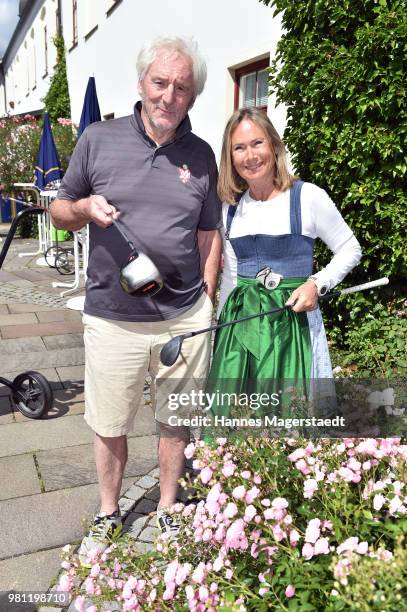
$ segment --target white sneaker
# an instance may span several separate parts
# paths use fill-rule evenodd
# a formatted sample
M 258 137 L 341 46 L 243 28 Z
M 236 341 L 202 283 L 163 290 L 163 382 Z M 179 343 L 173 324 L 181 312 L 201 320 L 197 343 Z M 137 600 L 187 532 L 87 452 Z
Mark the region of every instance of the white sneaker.
M 163 534 L 168 534 L 170 538 L 174 538 L 176 539 L 179 533 L 181 526 L 176 520 L 174 516 L 169 513 L 167 509 L 157 509 L 157 524 L 159 528 Z
M 83 567 L 92 567 L 90 555 L 96 553 L 100 554 L 104 552 L 111 542 L 112 538 L 122 527 L 122 520 L 119 509 L 113 513 L 107 516 L 106 512 L 99 512 L 95 517 L 92 525 L 87 535 L 83 539 L 78 552 L 79 561 Z

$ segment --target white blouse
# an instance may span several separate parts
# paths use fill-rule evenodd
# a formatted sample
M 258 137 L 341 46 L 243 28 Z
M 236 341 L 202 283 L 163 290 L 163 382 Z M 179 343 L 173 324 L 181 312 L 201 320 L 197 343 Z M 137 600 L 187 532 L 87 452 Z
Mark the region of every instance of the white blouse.
M 301 192 L 302 234 L 313 238 L 320 238 L 330 249 L 334 254 L 327 266 L 316 273 L 315 277 L 330 290 L 334 287 L 359 263 L 361 256 L 361 248 L 351 229 L 346 223 L 332 201 L 324 190 L 311 183 L 304 183 Z M 253 199 L 247 191 L 243 194 L 231 225 L 230 237 L 234 238 L 246 235 L 266 234 L 278 236 L 290 233 L 290 204 L 289 189 L 268 201 L 258 201 Z M 219 308 L 218 315 L 227 297 L 237 283 L 237 259 L 230 242 L 225 239 L 225 232 L 228 204 L 223 204 L 223 218 L 224 226 L 222 230 L 224 261 L 224 267 L 221 280 Z

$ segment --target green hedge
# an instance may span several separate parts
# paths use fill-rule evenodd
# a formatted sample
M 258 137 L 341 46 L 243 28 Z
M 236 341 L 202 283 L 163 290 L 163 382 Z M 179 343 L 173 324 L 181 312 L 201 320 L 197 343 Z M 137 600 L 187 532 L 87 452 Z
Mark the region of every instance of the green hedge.
M 352 348 L 347 331 L 350 319 L 370 312 L 372 305 L 381 299 L 390 316 L 400 309 L 406 289 L 405 280 L 407 253 L 405 246 L 407 197 L 404 188 L 407 170 L 407 160 L 403 148 L 406 138 L 406 91 L 403 67 L 406 51 L 407 14 L 405 0 L 273 0 L 262 0 L 281 16 L 285 32 L 278 44 L 276 57 L 270 69 L 270 88 L 287 108 L 287 128 L 284 135 L 295 170 L 305 180 L 313 182 L 326 189 L 338 206 L 360 241 L 363 251 L 363 259 L 350 278 L 350 282 L 361 282 L 383 276 L 390 276 L 390 289 L 370 295 L 347 298 L 338 309 L 329 312 L 334 323 L 333 336 L 344 347 Z M 319 266 L 327 261 L 328 254 L 325 248 L 318 246 L 316 255 Z

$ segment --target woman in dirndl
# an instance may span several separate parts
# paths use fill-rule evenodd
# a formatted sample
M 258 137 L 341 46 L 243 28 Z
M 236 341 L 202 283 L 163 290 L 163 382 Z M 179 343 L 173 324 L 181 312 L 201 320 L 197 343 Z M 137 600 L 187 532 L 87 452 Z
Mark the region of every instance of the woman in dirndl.
M 224 265 L 220 287 L 219 324 L 276 307 L 292 306 L 274 315 L 257 318 L 218 330 L 215 340 L 214 352 L 208 385 L 208 390 L 247 392 L 249 382 L 274 381 L 271 387 L 278 388 L 284 381 L 299 382 L 302 389 L 308 389 L 307 382 L 313 379 L 332 379 L 333 375 L 326 337 L 317 298 L 328 292 L 346 276 L 360 260 L 361 250 L 358 241 L 325 191 L 314 184 L 304 182 L 289 174 L 284 144 L 266 114 L 255 108 L 237 110 L 229 120 L 224 133 L 218 189 L 223 205 L 223 223 Z M 313 273 L 313 251 L 316 238 L 320 238 L 334 254 L 327 266 Z M 229 415 L 231 408 L 221 402 L 214 402 L 211 414 Z

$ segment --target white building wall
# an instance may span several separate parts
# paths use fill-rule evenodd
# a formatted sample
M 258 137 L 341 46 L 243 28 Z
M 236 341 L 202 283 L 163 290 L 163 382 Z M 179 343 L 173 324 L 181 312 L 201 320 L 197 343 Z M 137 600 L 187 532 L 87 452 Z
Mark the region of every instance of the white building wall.
M 37 11 L 30 15 L 13 47 L 8 63 L 5 67 L 5 79 L 7 95 L 7 109 L 2 108 L 5 93 L 0 90 L 0 113 L 21 114 L 41 109 L 44 105 L 41 100 L 47 93 L 56 62 L 56 50 L 52 40 L 57 31 L 57 18 L 58 0 L 45 0 Z
M 62 0 L 62 18 L 67 54 L 67 68 L 73 121 L 79 122 L 88 77 L 94 74 L 102 116 L 113 113 L 116 118 L 130 114 L 138 95 L 135 63 L 138 51 L 143 44 L 160 35 L 187 35 L 195 38 L 208 63 L 208 78 L 205 90 L 197 100 L 190 114 L 194 132 L 209 142 L 219 157 L 222 133 L 226 122 L 233 110 L 234 92 L 233 69 L 268 55 L 272 58 L 281 32 L 280 21 L 273 17 L 273 10 L 256 0 L 208 0 L 202 1 L 180 0 L 156 0 L 149 2 L 141 2 L 133 0 L 121 0 L 109 16 L 107 9 L 114 4 L 114 0 L 77 0 L 78 37 L 76 46 L 72 46 L 72 0 Z M 270 99 L 268 113 L 281 135 L 285 125 L 284 108 L 275 109 Z

